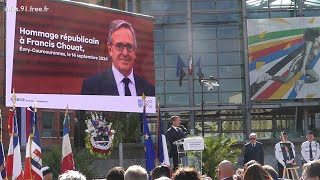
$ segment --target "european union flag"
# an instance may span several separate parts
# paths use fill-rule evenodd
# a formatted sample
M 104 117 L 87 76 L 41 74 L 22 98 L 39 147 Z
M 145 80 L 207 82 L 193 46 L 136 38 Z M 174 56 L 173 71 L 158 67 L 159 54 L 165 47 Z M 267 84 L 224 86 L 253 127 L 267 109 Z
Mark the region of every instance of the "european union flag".
M 143 123 L 144 129 L 143 127 L 144 135 L 145 152 L 146 164 L 146 169 L 149 175 L 151 172 L 155 167 L 154 161 L 155 159 L 155 155 L 152 142 L 150 133 L 147 120 L 146 117 L 146 110 L 144 105 L 143 112 Z
M 176 77 L 179 77 L 179 86 L 183 85 L 182 84 L 182 81 L 183 79 L 186 75 L 185 70 L 184 72 L 183 67 L 185 67 L 185 65 L 180 56 L 178 54 L 178 58 L 176 70 Z

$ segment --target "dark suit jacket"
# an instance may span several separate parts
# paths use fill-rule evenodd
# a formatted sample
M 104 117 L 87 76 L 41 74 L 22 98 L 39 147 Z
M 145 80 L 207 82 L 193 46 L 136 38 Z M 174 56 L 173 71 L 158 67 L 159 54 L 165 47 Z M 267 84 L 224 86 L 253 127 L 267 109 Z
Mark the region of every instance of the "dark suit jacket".
M 166 138 L 168 141 L 170 146 L 169 157 L 178 157 L 177 146 L 172 143 L 176 141 L 182 139 L 186 137 L 186 133 L 180 128 L 176 128 L 179 130 L 177 131 L 172 127 L 170 127 L 166 132 Z
M 245 147 L 244 154 L 244 164 L 251 160 L 255 160 L 261 164 L 262 165 L 264 165 L 264 152 L 263 148 L 262 143 L 257 141 L 255 147 L 252 146 L 250 142 L 246 144 L 245 143 L 244 149 Z
M 107 71 L 94 75 L 83 81 L 82 87 L 81 94 L 86 95 L 108 95 L 119 96 L 119 95 L 115 79 L 112 71 L 110 67 Z M 137 96 L 141 96 L 143 92 L 146 96 L 155 96 L 155 90 L 154 86 L 149 83 L 148 82 L 137 75 L 134 74 L 135 84 L 137 95 Z

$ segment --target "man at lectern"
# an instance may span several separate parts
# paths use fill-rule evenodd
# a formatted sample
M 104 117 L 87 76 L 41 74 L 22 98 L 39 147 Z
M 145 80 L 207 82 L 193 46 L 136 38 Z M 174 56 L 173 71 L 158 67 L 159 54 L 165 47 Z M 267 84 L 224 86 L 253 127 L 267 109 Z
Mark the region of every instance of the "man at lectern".
M 180 156 L 179 158 L 179 152 L 178 154 L 177 147 L 176 143 L 180 140 L 182 140 L 186 137 L 187 129 L 183 126 L 180 123 L 181 120 L 179 116 L 172 116 L 171 119 L 172 124 L 170 128 L 166 131 L 166 138 L 168 141 L 170 146 L 169 157 L 172 158 L 173 158 L 173 171 L 174 171 L 178 168 L 179 162 L 179 160 L 180 157 L 181 158 L 181 153 Z M 180 146 L 180 149 L 183 150 L 183 145 L 179 145 L 178 146 Z

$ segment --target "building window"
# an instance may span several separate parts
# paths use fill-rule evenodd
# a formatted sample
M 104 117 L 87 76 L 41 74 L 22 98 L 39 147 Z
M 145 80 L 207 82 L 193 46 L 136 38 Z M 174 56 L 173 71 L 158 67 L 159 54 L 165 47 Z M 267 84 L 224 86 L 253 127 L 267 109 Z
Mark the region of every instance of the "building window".
M 43 118 L 42 125 L 42 137 L 53 137 L 53 121 L 54 113 L 52 112 L 43 112 L 42 115 L 42 120 Z

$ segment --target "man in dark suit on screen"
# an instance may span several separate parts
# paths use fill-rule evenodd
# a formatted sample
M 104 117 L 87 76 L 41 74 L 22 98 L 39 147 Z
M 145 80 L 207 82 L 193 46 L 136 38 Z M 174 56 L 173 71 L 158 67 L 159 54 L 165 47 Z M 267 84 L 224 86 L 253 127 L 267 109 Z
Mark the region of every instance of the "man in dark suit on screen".
M 155 90 L 154 86 L 139 76 L 134 73 L 133 67 L 135 62 L 136 56 L 136 52 L 137 44 L 136 39 L 135 32 L 130 23 L 123 20 L 113 20 L 110 24 L 108 35 L 108 41 L 107 45 L 110 57 L 112 58 L 112 67 L 104 72 L 94 75 L 83 81 L 82 87 L 81 94 L 86 95 L 102 95 L 125 96 L 141 96 L 143 92 L 147 96 L 155 96 Z
M 172 125 L 166 132 L 166 138 L 168 141 L 170 146 L 169 157 L 172 158 L 173 158 L 173 171 L 175 171 L 178 167 L 179 163 L 179 159 L 185 155 L 180 155 L 180 158 L 177 149 L 177 145 L 175 145 L 175 142 L 178 140 L 183 140 L 186 136 L 187 129 L 183 126 L 179 124 L 181 120 L 179 116 L 172 116 L 171 119 Z M 183 147 L 182 145 L 180 147 L 183 151 Z
M 255 160 L 262 165 L 264 165 L 264 152 L 263 148 L 262 143 L 257 141 L 257 135 L 254 133 L 249 134 L 250 142 L 246 144 L 245 143 L 244 150 L 244 164 L 245 164 L 251 160 Z

